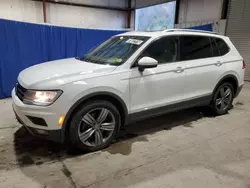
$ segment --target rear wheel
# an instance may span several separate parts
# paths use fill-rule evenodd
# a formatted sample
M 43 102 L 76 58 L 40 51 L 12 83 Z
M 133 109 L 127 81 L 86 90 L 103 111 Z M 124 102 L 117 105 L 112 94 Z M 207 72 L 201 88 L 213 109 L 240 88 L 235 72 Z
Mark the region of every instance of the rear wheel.
M 230 83 L 224 83 L 220 85 L 216 90 L 213 97 L 212 103 L 211 105 L 213 110 L 216 114 L 217 115 L 222 115 L 228 113 L 228 110 L 231 108 L 234 96 L 234 89 L 232 84 Z
M 121 120 L 119 112 L 115 106 L 111 103 L 106 101 L 93 101 L 93 102 L 85 104 L 82 109 L 77 112 L 72 119 L 70 130 L 70 139 L 72 143 L 78 148 L 85 151 L 94 151 L 102 149 L 110 145 L 110 144 L 115 137 L 118 131 L 120 126 Z

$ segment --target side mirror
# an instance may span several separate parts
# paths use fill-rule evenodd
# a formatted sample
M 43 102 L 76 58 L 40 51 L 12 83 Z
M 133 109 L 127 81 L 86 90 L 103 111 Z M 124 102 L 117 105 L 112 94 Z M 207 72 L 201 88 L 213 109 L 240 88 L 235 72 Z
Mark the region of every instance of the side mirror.
M 142 71 L 143 73 L 144 69 L 149 68 L 153 68 L 157 67 L 158 63 L 158 61 L 150 57 L 145 57 L 141 58 L 138 62 L 138 68 L 141 73 Z

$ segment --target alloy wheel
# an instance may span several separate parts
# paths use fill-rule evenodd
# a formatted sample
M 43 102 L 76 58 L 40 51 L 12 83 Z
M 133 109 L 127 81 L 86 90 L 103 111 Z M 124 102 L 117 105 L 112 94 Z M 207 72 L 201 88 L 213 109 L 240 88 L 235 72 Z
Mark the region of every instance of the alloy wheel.
M 215 105 L 217 109 L 217 110 L 222 111 L 228 108 L 232 99 L 232 91 L 230 87 L 229 86 L 225 86 L 221 88 L 217 94 L 215 101 Z
M 95 147 L 101 145 L 107 141 L 112 135 L 115 129 L 115 123 L 116 125 L 114 114 L 113 116 L 112 112 L 105 108 L 95 108 L 85 114 L 81 120 L 81 121 L 78 128 L 78 134 L 79 138 L 83 144 L 84 144 L 91 147 Z

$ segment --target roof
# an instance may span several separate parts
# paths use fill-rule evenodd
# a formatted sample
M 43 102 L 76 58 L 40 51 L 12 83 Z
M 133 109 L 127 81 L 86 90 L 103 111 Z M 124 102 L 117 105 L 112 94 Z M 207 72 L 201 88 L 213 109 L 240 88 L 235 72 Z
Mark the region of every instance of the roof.
M 154 37 L 163 36 L 167 35 L 172 34 L 187 35 L 195 35 L 210 36 L 219 37 L 223 37 L 223 36 L 218 34 L 214 32 L 205 31 L 201 30 L 183 29 L 170 29 L 162 31 L 148 32 L 141 32 L 133 31 L 124 33 L 119 35 L 120 36 L 141 36 Z

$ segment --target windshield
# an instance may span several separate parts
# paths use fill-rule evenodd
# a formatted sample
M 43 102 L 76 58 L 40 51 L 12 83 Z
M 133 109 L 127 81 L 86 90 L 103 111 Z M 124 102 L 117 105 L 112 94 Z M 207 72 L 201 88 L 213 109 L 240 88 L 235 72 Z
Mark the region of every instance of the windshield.
M 149 39 L 149 37 L 139 36 L 117 36 L 111 38 L 90 51 L 81 58 L 80 59 L 80 60 L 93 63 L 102 64 L 116 65 L 117 66 L 122 64 L 143 44 Z

